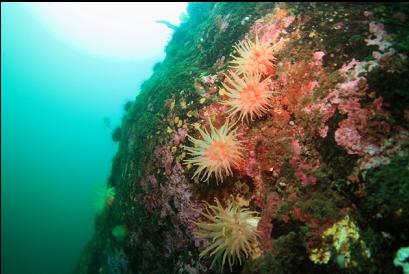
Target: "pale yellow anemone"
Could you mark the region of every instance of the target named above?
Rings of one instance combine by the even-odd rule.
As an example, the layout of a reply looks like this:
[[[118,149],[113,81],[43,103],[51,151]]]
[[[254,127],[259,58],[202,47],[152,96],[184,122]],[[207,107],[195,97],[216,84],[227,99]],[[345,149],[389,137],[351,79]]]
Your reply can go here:
[[[216,198],[216,205],[210,205],[206,203],[206,211],[200,214],[208,220],[197,223],[198,229],[196,233],[199,237],[210,239],[211,243],[207,248],[200,253],[200,257],[207,256],[213,256],[212,267],[219,262],[221,270],[228,260],[230,270],[237,261],[241,264],[244,259],[258,255],[258,237],[257,226],[260,219],[254,211],[238,206],[234,203],[230,204],[227,208],[223,208],[219,201]]]

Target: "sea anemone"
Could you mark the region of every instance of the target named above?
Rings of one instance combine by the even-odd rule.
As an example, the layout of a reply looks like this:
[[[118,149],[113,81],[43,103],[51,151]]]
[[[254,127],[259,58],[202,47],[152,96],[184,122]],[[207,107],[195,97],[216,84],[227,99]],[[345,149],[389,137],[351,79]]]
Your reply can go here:
[[[124,225],[116,225],[112,230],[112,234],[116,240],[120,243],[122,243],[128,235],[128,228]]]
[[[224,82],[223,84],[226,91],[225,95],[229,98],[222,103],[230,107],[229,111],[232,115],[239,114],[239,119],[243,120],[244,118],[248,119],[249,115],[251,120],[253,120],[254,116],[260,117],[265,114],[271,104],[271,100],[274,94],[269,85],[269,78],[265,78],[262,82],[260,74],[245,74],[242,78],[232,71],[230,75],[226,75],[226,85]]]
[[[94,210],[95,208],[97,214],[102,214],[105,210],[108,207],[112,206],[115,200],[115,196],[116,192],[115,187],[111,187],[102,190],[97,193],[97,196],[94,203]]]
[[[226,121],[224,125],[218,129],[214,128],[214,127],[209,119],[210,129],[210,133],[206,130],[204,131],[199,128],[202,139],[196,139],[190,136],[189,139],[194,145],[194,147],[187,147],[185,148],[189,153],[193,157],[185,161],[185,163],[198,166],[192,178],[197,177],[202,180],[208,181],[213,173],[216,177],[216,181],[223,181],[223,177],[232,175],[232,167],[236,167],[242,159],[242,145],[237,139],[237,135],[235,130],[232,130],[232,125],[229,125],[229,121]]]
[[[260,42],[257,36],[255,43],[248,39],[243,40],[233,47],[238,52],[238,56],[233,56],[233,61],[231,63],[239,75],[251,73],[253,74],[272,75],[275,71],[276,66],[273,62],[277,60],[273,55],[273,48],[267,43],[260,43]]]
[[[227,259],[230,269],[238,260],[241,265],[243,259],[250,257],[255,258],[258,254],[258,237],[257,226],[260,219],[257,215],[257,213],[246,208],[239,207],[234,203],[230,204],[227,208],[223,208],[216,198],[216,205],[210,205],[206,202],[206,212],[199,212],[209,221],[196,223],[198,228],[196,232],[197,236],[209,239],[212,241],[208,247],[200,253],[200,258],[206,255],[214,257],[211,266],[212,267],[221,260],[221,270]]]

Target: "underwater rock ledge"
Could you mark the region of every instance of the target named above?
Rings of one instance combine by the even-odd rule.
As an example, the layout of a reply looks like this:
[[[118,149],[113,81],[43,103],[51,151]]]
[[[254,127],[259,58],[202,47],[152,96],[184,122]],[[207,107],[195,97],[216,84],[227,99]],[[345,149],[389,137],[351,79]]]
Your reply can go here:
[[[153,76],[142,84],[140,93],[128,109],[115,140],[120,142],[106,190],[100,193],[96,202],[95,233],[81,255],[75,273],[390,273],[400,273],[409,267],[403,253],[409,245],[409,81],[407,56],[409,45],[409,3],[190,3],[188,13],[167,46],[165,60],[155,66]]]

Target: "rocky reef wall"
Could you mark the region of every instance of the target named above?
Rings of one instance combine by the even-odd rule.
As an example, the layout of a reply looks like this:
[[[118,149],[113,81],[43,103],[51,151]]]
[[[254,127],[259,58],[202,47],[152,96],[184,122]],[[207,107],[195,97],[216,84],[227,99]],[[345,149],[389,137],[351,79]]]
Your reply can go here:
[[[152,77],[142,84],[140,93],[130,105],[118,132],[119,148],[113,162],[111,175],[95,223],[95,233],[80,258],[76,273],[386,273],[401,273],[403,264],[393,263],[396,251],[409,245],[409,83],[407,52],[409,48],[409,5],[405,3],[384,4],[366,3],[253,3],[190,3],[186,18],[176,30],[166,49],[166,60],[155,65]]]

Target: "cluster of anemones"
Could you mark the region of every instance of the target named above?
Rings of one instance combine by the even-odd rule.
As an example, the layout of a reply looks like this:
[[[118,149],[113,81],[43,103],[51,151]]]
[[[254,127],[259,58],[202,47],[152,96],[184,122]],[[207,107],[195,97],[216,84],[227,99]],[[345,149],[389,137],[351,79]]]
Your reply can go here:
[[[230,116],[238,116],[241,121],[263,116],[269,109],[273,94],[271,88],[269,75],[273,74],[275,70],[275,59],[272,48],[269,44],[261,43],[257,36],[255,42],[247,39],[236,45],[235,49],[238,55],[233,57],[231,69],[226,75],[224,86],[226,99],[222,103],[229,107]],[[201,257],[205,255],[213,256],[213,266],[215,262],[221,262],[221,268],[227,260],[231,268],[237,261],[241,263],[243,257],[253,256],[258,245],[257,236],[257,226],[259,218],[249,209],[231,204],[224,209],[221,205],[217,200],[215,206],[207,205],[207,212],[202,214],[208,221],[198,223],[198,235],[205,238],[209,238],[213,242],[200,255]],[[192,176],[208,182],[213,174],[216,178],[217,182],[222,181],[224,177],[233,174],[232,170],[243,160],[242,150],[243,146],[237,137],[236,131],[232,127],[227,119],[224,125],[216,129],[209,118],[210,133],[206,130],[198,129],[202,139],[196,139],[190,136],[188,137],[195,146],[186,148],[192,157],[184,162],[198,167]]]
[[[226,80],[224,84],[226,98],[228,99],[222,102],[229,107],[230,116],[238,116],[242,121],[249,118],[252,120],[256,117],[264,115],[269,108],[273,94],[270,85],[268,75],[274,72],[275,68],[273,50],[269,44],[265,43],[260,43],[257,35],[255,43],[248,39],[241,42],[235,46],[238,56],[233,56],[232,66],[230,71],[226,76]],[[236,133],[227,122],[220,129],[216,129],[210,122],[210,133],[199,129],[202,140],[191,137],[189,139],[195,146],[186,148],[193,157],[184,162],[198,166],[193,177],[198,177],[203,180],[208,181],[213,173],[220,182],[225,175],[232,175],[232,167],[236,167],[242,158],[241,150],[242,146],[236,137]]]
[[[276,66],[274,63],[276,59],[273,55],[273,49],[271,45],[267,43],[261,43],[256,35],[256,42],[246,39],[234,47],[238,55],[233,57],[232,66],[230,71],[227,75],[224,87],[227,90],[226,95],[228,99],[222,102],[230,107],[229,113],[233,116],[237,114],[243,122],[244,118],[253,120],[254,117],[260,117],[265,114],[269,107],[273,94],[269,84],[269,76],[275,72]]]

